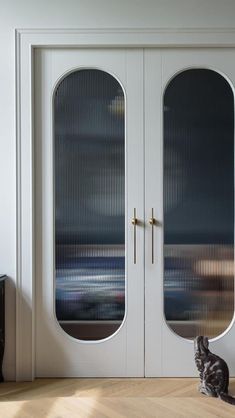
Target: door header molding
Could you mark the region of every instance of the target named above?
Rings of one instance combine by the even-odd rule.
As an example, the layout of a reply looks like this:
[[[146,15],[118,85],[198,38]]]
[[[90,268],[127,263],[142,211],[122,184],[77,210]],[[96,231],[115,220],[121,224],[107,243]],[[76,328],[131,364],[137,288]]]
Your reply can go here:
[[[223,48],[235,47],[235,28],[227,29],[194,28],[190,29],[137,29],[107,29],[15,29],[15,63],[16,85],[16,160],[17,168],[16,172],[17,232],[16,254],[17,258],[16,291],[16,380],[34,380],[34,272],[35,268],[34,245],[34,116],[34,48],[94,48],[98,47],[107,48],[129,47],[134,48],[154,47],[161,48]]]
[[[41,28],[35,29],[16,29],[15,32],[17,41],[21,40],[32,47],[64,47],[66,46],[73,47],[159,47],[167,48],[172,47],[235,47],[235,27],[233,28],[141,28],[109,28],[59,29],[45,29]]]

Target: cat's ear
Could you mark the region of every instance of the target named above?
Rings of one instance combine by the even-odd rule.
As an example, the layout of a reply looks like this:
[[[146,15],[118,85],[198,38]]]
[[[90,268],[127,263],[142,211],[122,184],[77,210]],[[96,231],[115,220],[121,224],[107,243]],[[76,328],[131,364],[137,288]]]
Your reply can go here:
[[[204,336],[203,339],[203,344],[206,349],[208,349],[209,344],[208,337]]]

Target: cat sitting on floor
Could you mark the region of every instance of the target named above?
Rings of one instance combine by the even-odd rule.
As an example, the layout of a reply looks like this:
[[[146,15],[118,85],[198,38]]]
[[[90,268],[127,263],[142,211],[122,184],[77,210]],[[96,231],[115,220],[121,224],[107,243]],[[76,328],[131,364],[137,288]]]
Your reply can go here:
[[[199,372],[200,380],[199,391],[203,394],[213,397],[217,397],[230,404],[235,405],[235,398],[234,398],[228,394],[229,378],[229,372],[228,367],[226,363],[223,359],[216,355],[210,352],[208,348],[209,345],[208,338],[204,336],[197,336],[194,341],[194,345],[195,361],[197,368]]]

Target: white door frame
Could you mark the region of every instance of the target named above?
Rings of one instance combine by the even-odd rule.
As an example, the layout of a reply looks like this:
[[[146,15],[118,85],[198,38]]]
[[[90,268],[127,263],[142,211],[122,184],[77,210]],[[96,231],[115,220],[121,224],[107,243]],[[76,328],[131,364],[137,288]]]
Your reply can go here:
[[[34,56],[34,49],[41,47],[61,48],[118,47],[126,47],[189,48],[221,47],[222,48],[235,47],[235,28],[229,29],[87,29],[15,29],[16,72],[16,157],[17,169],[16,173],[17,195],[17,245],[16,249],[17,261],[16,290],[16,380],[34,380],[34,314],[35,305],[34,300],[35,263],[34,246],[34,124],[34,96],[33,92]]]

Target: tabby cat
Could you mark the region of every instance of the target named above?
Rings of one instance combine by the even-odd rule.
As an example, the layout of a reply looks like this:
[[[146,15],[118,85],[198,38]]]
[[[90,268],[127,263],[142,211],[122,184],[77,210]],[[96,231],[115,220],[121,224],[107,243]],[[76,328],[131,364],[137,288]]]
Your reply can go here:
[[[208,338],[204,336],[197,336],[194,341],[195,362],[199,372],[200,380],[199,391],[204,394],[208,396],[214,397],[218,397],[224,401],[229,403],[235,405],[235,398],[234,398],[228,394],[229,378],[229,372],[228,367],[226,363],[223,359],[216,355],[210,352],[208,348],[209,345]]]

